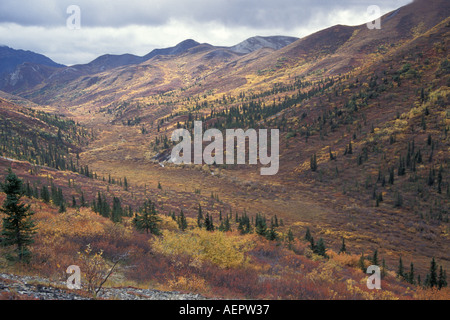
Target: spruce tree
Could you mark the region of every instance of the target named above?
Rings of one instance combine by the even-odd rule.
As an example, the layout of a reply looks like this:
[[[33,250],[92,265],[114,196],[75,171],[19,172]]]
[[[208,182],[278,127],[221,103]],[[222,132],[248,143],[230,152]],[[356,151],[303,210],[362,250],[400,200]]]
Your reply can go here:
[[[445,287],[447,287],[446,271],[445,270],[444,271],[442,266],[440,266],[440,268],[438,280],[438,288],[441,289]]]
[[[365,274],[366,272],[365,261],[364,252],[363,252],[360,257],[359,261],[358,262],[358,266]]]
[[[265,236],[266,236],[267,228],[266,219],[261,216],[262,215],[257,214],[256,216],[255,225],[255,231],[258,235]]]
[[[124,177],[124,187],[125,191],[128,191],[128,182],[126,177]]]
[[[306,231],[305,238],[306,242],[307,240],[309,243],[312,237],[312,235],[311,235],[309,227],[308,227]]]
[[[178,218],[178,224],[179,228],[181,231],[185,231],[186,230],[188,226],[186,218],[182,209]]]
[[[50,199],[50,194],[47,186],[45,185],[44,185],[41,190],[41,198],[45,203],[49,203]]]
[[[317,162],[317,157],[315,153],[312,157],[311,155],[310,166],[312,171],[315,172],[316,172],[318,167]]]
[[[160,235],[159,224],[161,220],[158,216],[154,203],[153,204],[151,200],[147,200],[144,204],[140,211],[141,214],[136,214],[135,218],[133,219],[133,223],[138,231],[146,231],[147,234]]]
[[[279,224],[277,215],[276,214],[273,218],[273,222],[275,227],[279,227]]]
[[[429,287],[430,285],[430,274],[428,273],[425,278],[424,285],[425,287]]]
[[[326,249],[325,244],[323,238],[320,238],[315,247],[315,253],[321,256],[326,257],[327,257],[326,253]]]
[[[97,205],[98,211],[102,217],[109,218],[111,217],[111,209],[109,204],[104,195],[101,195],[99,191],[98,193],[98,203]]]
[[[250,222],[250,218],[248,216],[246,212],[244,212],[244,214],[239,218],[239,222],[238,229],[242,234],[247,234],[251,232],[252,232],[252,227]]]
[[[224,231],[227,232],[229,231],[230,233],[232,230],[229,217],[227,217],[225,221],[224,227]]]
[[[227,232],[232,231],[231,228],[230,219],[228,215],[225,220],[224,219],[219,227],[219,231],[223,232]]]
[[[442,172],[443,174],[443,168],[441,164],[439,171],[438,172],[438,193],[441,194],[442,192],[442,188],[441,186],[443,178]]]
[[[208,213],[207,212],[204,224],[207,231],[214,231],[215,227],[214,228],[213,220],[212,216],[208,215],[210,214]]]
[[[293,243],[295,239],[294,240],[294,236],[291,229],[289,229],[288,232],[287,236],[288,248],[291,249],[292,247],[292,243]]]
[[[197,219],[197,226],[201,229],[203,227],[203,223],[204,217],[203,218],[202,208],[200,204],[199,205]]]
[[[380,203],[381,201],[382,203],[384,199],[383,198],[382,192],[380,192],[377,197],[377,201]]]
[[[60,202],[59,207],[58,213],[65,213],[67,209],[66,206],[65,202]]]
[[[434,287],[438,285],[437,264],[436,266],[436,263],[435,258],[433,257],[430,264],[430,271],[428,279],[428,286],[430,287]]]
[[[387,273],[387,268],[385,259],[383,258],[382,262],[381,275],[383,277],[385,277]]]
[[[28,198],[32,198],[33,196],[33,192],[29,182],[28,180],[25,187],[25,194]]]
[[[27,247],[34,242],[33,237],[36,232],[35,223],[31,218],[34,213],[30,209],[30,205],[27,206],[20,201],[23,195],[22,182],[10,168],[3,184],[0,184],[0,188],[6,195],[3,205],[0,209],[6,216],[3,220],[2,241],[2,246],[15,246],[15,250],[17,261],[29,261],[31,253]],[[9,258],[15,259],[13,256],[9,256]]]
[[[116,223],[120,223],[122,221],[123,211],[120,199],[116,197],[114,197],[113,200],[113,205],[111,217],[112,221]]]
[[[271,224],[271,228],[266,232],[266,239],[268,239],[270,241],[274,241],[278,239],[278,235],[275,229],[275,225],[273,224]]]
[[[399,259],[399,265],[397,273],[397,275],[400,279],[404,279],[405,277],[403,264],[401,256]]]
[[[372,265],[378,266],[378,252],[376,249],[372,258]]]
[[[408,281],[409,283],[414,285],[415,283],[415,276],[414,269],[414,265],[411,261],[410,270],[410,271],[408,275]]]
[[[330,160],[336,160],[336,155],[334,154],[333,153],[331,149],[331,147],[329,150]]]
[[[394,175],[394,168],[392,167],[389,172],[389,184],[393,185],[395,180]]]
[[[309,242],[310,240],[310,249],[314,252],[316,252],[316,247],[315,242],[313,237],[311,235]]]
[[[435,179],[434,176],[434,170],[431,168],[430,167],[429,173],[428,180],[427,178],[427,183],[429,186],[433,186],[434,184]]]
[[[346,239],[342,238],[342,244],[340,250],[339,249],[339,254],[343,253],[347,253],[346,244],[345,245],[345,240]]]
[[[81,207],[86,207],[87,205],[86,200],[85,202],[84,192],[81,192],[81,201],[80,199],[81,205],[80,203]]]

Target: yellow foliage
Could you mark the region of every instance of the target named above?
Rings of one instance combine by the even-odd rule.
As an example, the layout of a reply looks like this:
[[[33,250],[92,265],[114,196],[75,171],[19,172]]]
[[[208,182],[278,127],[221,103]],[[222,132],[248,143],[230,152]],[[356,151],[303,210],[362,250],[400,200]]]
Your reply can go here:
[[[414,294],[414,298],[420,300],[450,300],[450,288],[444,288],[440,290],[436,288],[426,288],[418,287],[415,293]]]
[[[174,231],[179,229],[178,226],[177,222],[172,219],[171,217],[163,216],[160,215],[159,218],[161,219],[160,228],[165,230]]]
[[[371,290],[370,292],[366,291],[365,291],[358,286],[356,281],[349,278],[346,282],[347,292],[354,296],[358,296],[366,300],[399,300],[399,298],[395,296],[395,294],[389,291],[385,290]]]
[[[98,289],[102,281],[104,281],[107,272],[109,268],[105,261],[103,257],[103,252],[101,249],[98,253],[93,253],[91,246],[87,245],[85,250],[78,253],[79,259],[81,263],[82,269],[82,276],[86,279],[87,287],[88,292],[93,293]]]
[[[174,290],[190,292],[203,292],[207,289],[207,285],[205,280],[195,275],[191,277],[187,278],[182,276],[178,277],[173,280],[169,280],[167,284],[168,289],[172,291]]]
[[[306,277],[310,280],[315,283],[333,283],[337,280],[335,274],[334,270],[338,271],[339,266],[338,268],[334,263],[330,263],[326,262],[321,268],[315,269],[312,272],[308,273]]]
[[[360,258],[360,256],[351,254],[347,254],[343,253],[344,254],[338,254],[332,250],[328,250],[327,253],[331,260],[335,261],[338,265],[356,268],[358,267],[358,263]]]
[[[433,104],[437,103],[440,99],[446,100],[448,95],[450,94],[450,87],[444,86],[434,91],[430,92],[429,97],[429,104]]]
[[[165,255],[187,255],[194,259],[203,262],[210,262],[222,268],[230,268],[242,265],[246,262],[246,253],[253,248],[254,243],[252,235],[246,236],[240,236],[232,234],[227,234],[219,232],[211,232],[197,229],[183,233],[164,230],[162,237],[151,240],[155,251],[159,252]]]
[[[394,123],[394,127],[397,129],[402,129],[406,127],[407,127],[408,123],[406,120],[398,119],[396,119]]]
[[[97,235],[103,235],[105,226],[113,223],[106,219],[94,214],[90,209],[86,208],[80,208],[82,209],[69,211],[65,213],[56,215],[46,219],[40,220],[37,225],[43,238],[49,237],[56,241],[65,237],[79,237]]]

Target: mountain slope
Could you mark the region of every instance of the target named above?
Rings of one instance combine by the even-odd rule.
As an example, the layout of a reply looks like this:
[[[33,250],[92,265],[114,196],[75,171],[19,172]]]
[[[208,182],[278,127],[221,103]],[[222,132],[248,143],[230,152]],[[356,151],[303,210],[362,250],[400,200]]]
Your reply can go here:
[[[60,68],[64,67],[64,65],[59,64],[53,61],[47,57],[43,55],[35,53],[30,51],[18,50],[13,49],[6,46],[0,46],[0,78],[5,74],[14,72],[18,66],[26,62],[31,63],[38,64],[51,67]]]
[[[44,81],[53,73],[57,70],[66,66],[56,63],[46,56],[29,51],[17,50],[4,46],[0,46],[0,89],[11,92],[16,88],[26,89],[37,86]]]
[[[185,40],[173,47],[162,49],[155,49],[148,54],[143,57],[143,60],[146,61],[158,55],[178,55],[185,52],[190,49],[199,45],[201,44],[195,41],[196,40],[189,39]]]
[[[129,54],[117,55],[111,55],[107,54],[99,57],[89,63],[85,65],[77,65],[72,67],[74,68],[83,69],[87,70],[85,72],[89,74],[93,74],[102,72],[119,67],[124,66],[142,63],[145,60],[141,57]]]
[[[250,53],[263,48],[270,48],[276,50],[280,49],[299,39],[294,37],[279,36],[275,36],[265,37],[257,36],[248,39],[234,46],[227,48],[230,50],[237,53],[246,54]]]
[[[48,113],[17,105],[7,100],[0,98],[0,143],[2,147],[0,151],[0,156],[20,160],[24,160],[36,165],[47,166],[63,170],[68,169],[75,169],[74,161],[75,155],[81,151],[81,147],[87,143],[89,135],[85,129],[77,125],[74,121],[65,119]]]
[[[419,1],[386,16],[383,32],[368,30],[365,25],[353,27],[336,26],[299,40],[280,50],[263,49],[244,56],[238,55],[223,63],[205,64],[205,56],[211,53],[207,47],[177,57],[156,59],[145,63],[147,69],[131,70],[126,74],[132,89],[121,91],[123,97],[114,103],[106,88],[100,88],[95,100],[89,100],[99,106],[107,100],[106,106],[92,108],[111,121],[105,126],[110,133],[105,140],[97,142],[99,146],[108,144],[112,151],[114,131],[128,142],[121,150],[107,154],[95,150],[84,155],[91,162],[98,162],[98,168],[111,160],[111,168],[130,173],[137,169],[143,182],[155,177],[178,189],[189,171],[189,181],[196,181],[194,172],[179,168],[154,169],[148,162],[146,142],[153,138],[153,146],[176,127],[192,128],[192,119],[203,119],[207,126],[221,129],[244,127],[280,128],[282,132],[280,173],[266,180],[258,176],[257,168],[213,166],[205,170],[235,183],[230,192],[228,187],[219,188],[198,172],[198,188],[220,194],[221,201],[235,201],[252,213],[265,212],[281,215],[288,221],[301,221],[295,231],[300,235],[308,224],[337,247],[343,236],[353,242],[355,252],[380,248],[391,266],[396,264],[400,255],[414,262],[423,276],[433,255],[448,268],[448,231],[448,203],[448,126],[448,57],[449,21],[440,19],[448,11],[446,2],[439,1],[434,9],[418,11],[427,2]],[[145,86],[142,79],[153,80],[149,91],[137,91]],[[312,172],[310,158],[317,155],[317,168]],[[325,205],[319,209],[311,209],[310,200]],[[132,160],[128,163],[110,158],[122,159],[132,152]],[[272,187],[282,191],[265,194]],[[405,25],[405,20],[412,21],[416,24]],[[117,95],[118,84],[112,91]],[[393,184],[388,182],[393,174]]]
[[[35,88],[43,83],[62,68],[57,68],[44,65],[37,64],[29,62],[26,62],[16,67],[15,71],[9,74],[5,74],[4,77],[0,82],[0,88],[4,91],[11,93],[19,93],[31,89]]]

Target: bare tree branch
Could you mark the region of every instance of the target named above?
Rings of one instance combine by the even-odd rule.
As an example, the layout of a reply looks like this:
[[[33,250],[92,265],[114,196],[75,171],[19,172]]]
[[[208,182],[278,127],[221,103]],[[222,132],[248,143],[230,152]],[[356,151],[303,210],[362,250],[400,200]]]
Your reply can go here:
[[[107,281],[112,274],[115,268],[118,264],[121,261],[125,259],[129,256],[129,252],[127,252],[119,256],[115,259],[114,264],[105,278],[100,284],[95,293],[97,296],[98,294],[102,288],[102,287]]]

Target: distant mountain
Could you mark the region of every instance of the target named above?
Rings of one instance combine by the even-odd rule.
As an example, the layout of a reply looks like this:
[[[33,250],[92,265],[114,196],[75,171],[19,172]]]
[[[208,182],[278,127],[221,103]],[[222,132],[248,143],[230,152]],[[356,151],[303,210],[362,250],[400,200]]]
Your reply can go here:
[[[56,63],[44,56],[29,51],[17,50],[6,47],[0,47],[0,89],[10,93],[18,94],[41,84],[68,83],[81,77],[90,76],[117,68],[141,64],[157,56],[177,56],[183,54],[189,54],[193,55],[200,52],[207,52],[211,51],[209,55],[205,56],[206,60],[219,59],[226,61],[236,54],[248,54],[263,48],[269,48],[277,50],[290,44],[299,39],[292,37],[279,36],[267,37],[261,37],[257,36],[231,47],[216,47],[209,44],[201,44],[194,40],[190,39],[183,41],[175,46],[161,49],[155,49],[146,55],[142,57],[130,54],[116,55],[107,54],[99,57],[89,63],[76,65],[67,67]]]
[[[99,57],[89,63],[76,65],[67,67],[56,63],[44,56],[28,51],[16,50],[6,47],[0,47],[0,89],[12,93],[23,91],[45,82],[58,83],[69,82],[83,76],[92,75],[121,67],[140,64],[158,55],[179,55],[201,44],[193,40],[189,39],[182,42],[173,47],[161,49],[155,49],[148,54],[142,57],[130,54],[116,55],[107,54]]]
[[[294,37],[280,36],[275,36],[265,37],[257,36],[248,39],[236,45],[228,48],[232,51],[237,53],[246,54],[250,53],[263,48],[270,48],[276,50],[278,50],[298,40],[299,39]]]
[[[173,47],[166,48],[160,49],[155,49],[143,57],[130,54],[116,55],[107,54],[99,57],[87,64],[81,65],[77,65],[71,67],[80,71],[81,71],[85,74],[93,74],[102,72],[116,68],[126,66],[139,64],[144,62],[158,55],[178,55],[184,53],[188,50],[201,44],[193,40],[189,39],[182,42]]]
[[[192,49],[197,48],[200,50],[207,50],[217,48],[208,44],[203,44],[191,39],[187,39],[173,47],[159,49],[155,49],[143,57],[129,54],[119,55],[104,55],[99,57],[88,64],[72,66],[72,68],[85,71],[89,74],[93,74],[124,66],[139,64],[149,60],[157,56],[175,56],[189,52],[194,53]],[[235,53],[245,54],[253,52],[262,48],[271,48],[277,50],[286,46],[299,39],[298,38],[281,36],[265,37],[258,37],[260,36],[248,39],[241,43],[231,47],[225,48]]]
[[[17,67],[26,62],[31,63],[39,64],[41,65],[59,68],[65,67],[66,66],[57,63],[45,56],[31,51],[18,50],[5,46],[0,46],[0,76],[6,73],[11,73],[15,71]]]
[[[106,54],[97,58],[88,64],[82,65],[72,66],[75,68],[79,67],[84,68],[91,74],[106,71],[115,68],[129,65],[138,64],[144,62],[143,57],[136,56],[131,54],[115,55]]]
[[[183,53],[190,49],[200,45],[201,44],[191,39],[188,39],[176,45],[176,46],[163,49],[156,49],[152,51],[148,54],[143,57],[143,60],[146,61],[158,55],[178,55]]]

